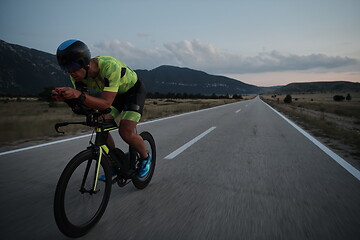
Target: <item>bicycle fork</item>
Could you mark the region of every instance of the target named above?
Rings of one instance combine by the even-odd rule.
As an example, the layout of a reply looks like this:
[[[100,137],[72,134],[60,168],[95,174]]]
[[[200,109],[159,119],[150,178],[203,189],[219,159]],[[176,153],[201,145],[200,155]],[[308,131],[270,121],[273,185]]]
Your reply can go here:
[[[111,126],[113,127],[105,128],[106,129],[101,128],[97,128],[96,131],[95,144],[93,144],[90,140],[91,146],[87,149],[91,149],[94,155],[94,158],[98,160],[97,161],[95,171],[93,182],[93,186],[91,190],[87,190],[84,188],[86,179],[90,168],[91,163],[89,160],[88,164],[84,177],[80,192],[87,192],[91,194],[97,193],[97,192],[101,190],[96,190],[98,182],[98,180],[100,169],[101,162],[103,157],[103,153],[108,154],[110,150],[109,149],[106,144],[108,137],[110,129],[111,130],[117,129],[117,126]]]
[[[88,190],[85,188],[86,180],[87,179],[90,168],[91,167],[92,159],[88,161],[81,186],[80,191],[82,194],[85,193],[89,193],[90,195],[95,194],[101,190],[96,190],[97,186],[99,180],[98,179],[99,176],[101,163],[104,151],[107,155],[109,152],[109,150],[107,146],[106,145],[102,145],[97,149],[93,149],[94,152],[96,156],[96,164],[94,177],[93,182],[92,189]]]

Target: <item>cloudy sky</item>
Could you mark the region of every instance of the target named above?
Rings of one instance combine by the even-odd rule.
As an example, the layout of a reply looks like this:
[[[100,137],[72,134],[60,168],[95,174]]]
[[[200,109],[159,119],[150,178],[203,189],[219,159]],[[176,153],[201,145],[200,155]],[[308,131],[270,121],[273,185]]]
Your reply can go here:
[[[292,82],[343,80],[360,82],[360,0],[225,0],[221,1],[207,0],[133,0],[129,1],[119,0],[63,0],[59,1],[43,0],[0,0],[0,39],[9,42],[55,54],[58,45],[68,39],[80,39],[89,45],[93,56],[100,55],[110,55],[118,58],[134,69],[152,69],[164,64],[191,68],[204,71],[211,74],[228,76],[250,84],[261,86],[283,85]]]

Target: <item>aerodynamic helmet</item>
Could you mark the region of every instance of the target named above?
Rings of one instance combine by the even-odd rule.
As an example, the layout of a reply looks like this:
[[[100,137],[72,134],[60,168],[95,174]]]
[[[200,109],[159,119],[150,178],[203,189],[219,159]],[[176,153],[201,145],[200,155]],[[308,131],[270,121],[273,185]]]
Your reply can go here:
[[[71,72],[75,71],[81,68],[85,68],[86,69],[88,64],[89,64],[91,56],[90,51],[86,44],[79,40],[68,40],[59,45],[58,49],[57,47],[57,52],[56,54],[58,63],[62,69],[66,71]]]

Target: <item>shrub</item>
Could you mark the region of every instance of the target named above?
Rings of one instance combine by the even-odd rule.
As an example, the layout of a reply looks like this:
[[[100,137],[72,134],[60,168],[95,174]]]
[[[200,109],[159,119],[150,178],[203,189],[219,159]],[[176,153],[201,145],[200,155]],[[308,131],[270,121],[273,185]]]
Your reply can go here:
[[[333,97],[334,101],[342,101],[346,98],[344,96],[340,95],[336,95]]]
[[[286,96],[284,100],[285,103],[291,103],[292,102],[292,98],[290,94],[286,95]]]
[[[350,101],[351,99],[351,95],[349,93],[346,98],[347,101]]]

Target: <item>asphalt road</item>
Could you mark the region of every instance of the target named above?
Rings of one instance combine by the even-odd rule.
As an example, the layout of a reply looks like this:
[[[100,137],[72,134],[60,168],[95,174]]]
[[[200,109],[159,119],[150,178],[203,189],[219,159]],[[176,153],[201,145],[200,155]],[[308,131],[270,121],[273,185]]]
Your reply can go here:
[[[360,181],[341,166],[260,100],[260,98],[212,109],[141,124],[138,131],[147,130],[153,134],[157,144],[158,155],[156,172],[150,185],[145,190],[138,190],[130,184],[123,188],[113,185],[111,198],[105,214],[95,228],[82,239],[279,239],[360,239]],[[64,167],[71,157],[87,146],[89,137],[79,139],[12,153],[0,155],[0,217],[1,239],[68,239],[57,230],[53,214],[53,199],[56,183]]]

